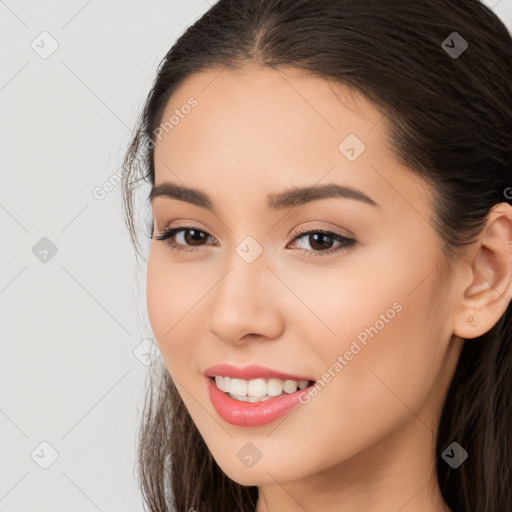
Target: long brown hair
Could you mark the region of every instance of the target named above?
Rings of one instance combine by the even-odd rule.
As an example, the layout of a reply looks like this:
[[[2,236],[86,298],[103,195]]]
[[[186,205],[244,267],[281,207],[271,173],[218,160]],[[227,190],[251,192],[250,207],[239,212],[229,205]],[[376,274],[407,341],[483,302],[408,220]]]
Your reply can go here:
[[[155,134],[169,97],[189,75],[205,70],[242,67],[249,62],[271,67],[294,67],[338,82],[361,93],[387,116],[394,157],[435,187],[435,226],[447,254],[453,256],[478,236],[493,204],[510,200],[512,160],[512,39],[505,26],[489,8],[475,0],[220,0],[181,35],[162,61],[138,121],[124,161],[123,194],[126,221],[137,255],[141,253],[136,231],[134,194],[141,183],[155,184],[153,153]],[[437,437],[437,476],[443,498],[454,512],[497,512],[512,510],[512,438],[511,434],[512,320],[511,306],[492,329],[477,339],[466,340],[445,402]],[[192,508],[198,511],[247,512],[255,510],[258,494],[257,486],[243,487],[227,477],[215,462],[186,409],[164,365],[155,368],[147,394],[139,437],[139,475],[144,498],[149,510],[185,512]],[[454,470],[439,455],[454,440],[468,452],[468,459]]]

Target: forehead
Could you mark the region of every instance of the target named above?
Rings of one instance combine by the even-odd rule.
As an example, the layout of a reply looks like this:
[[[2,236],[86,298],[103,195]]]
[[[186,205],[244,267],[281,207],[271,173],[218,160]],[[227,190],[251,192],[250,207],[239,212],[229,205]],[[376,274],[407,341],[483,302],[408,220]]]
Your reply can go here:
[[[328,134],[339,138],[347,129],[362,134],[381,120],[383,115],[376,107],[355,90],[325,78],[313,76],[301,70],[249,66],[245,68],[234,70],[222,68],[209,70],[189,76],[171,96],[161,117],[161,127],[168,128],[161,133],[165,136],[168,132],[175,141],[181,132],[188,132],[187,127],[202,135],[228,131],[235,132],[239,139],[248,137],[254,142],[280,134],[283,141],[286,135],[296,136],[305,133],[313,139]],[[198,103],[192,108],[187,107],[192,98]]]
[[[304,186],[322,182],[334,182],[363,189],[373,198],[394,193],[389,186],[406,194],[422,183],[413,175],[404,176],[404,169],[393,159],[389,150],[387,119],[381,110],[356,91],[338,83],[294,69],[277,69],[250,66],[237,70],[218,68],[191,75],[181,85],[170,98],[162,115],[159,135],[155,148],[155,184],[170,180],[202,188],[215,186],[221,200],[231,192],[236,183],[242,183],[245,188],[261,191],[263,184],[267,190],[278,190],[288,186]]]

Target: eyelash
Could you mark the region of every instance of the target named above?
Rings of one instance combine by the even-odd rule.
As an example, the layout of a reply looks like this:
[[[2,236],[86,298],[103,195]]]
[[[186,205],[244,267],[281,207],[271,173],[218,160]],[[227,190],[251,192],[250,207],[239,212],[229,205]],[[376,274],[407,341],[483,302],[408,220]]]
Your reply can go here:
[[[343,251],[348,251],[354,248],[356,240],[336,233],[320,229],[314,230],[303,228],[294,233],[292,242],[303,237],[308,234],[323,234],[341,243],[336,249],[329,249],[321,251],[317,251],[305,249],[298,249],[306,252],[308,257],[322,257]],[[197,249],[188,249],[183,244],[179,244],[171,239],[180,231],[197,231],[212,236],[207,232],[192,226],[183,226],[165,230],[158,234],[155,238],[160,241],[165,241],[166,244],[170,246],[172,250],[190,252],[195,252]]]

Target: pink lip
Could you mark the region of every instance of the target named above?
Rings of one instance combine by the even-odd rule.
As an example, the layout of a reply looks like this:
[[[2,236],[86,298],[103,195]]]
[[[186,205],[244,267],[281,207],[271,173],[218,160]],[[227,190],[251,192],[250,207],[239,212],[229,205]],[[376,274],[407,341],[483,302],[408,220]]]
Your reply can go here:
[[[299,380],[316,381],[312,377],[289,374],[266,367],[253,364],[243,367],[239,367],[227,364],[219,364],[207,368],[204,373],[208,377],[214,377],[218,375],[223,376],[228,376],[232,378],[238,378],[248,380],[259,378],[269,379],[271,378],[275,378],[283,380],[292,380],[301,381]]]
[[[214,379],[210,377],[206,377],[209,394],[212,403],[218,414],[228,423],[239,426],[252,427],[261,426],[273,422],[288,413],[292,408],[301,403],[300,399],[309,393],[310,386],[290,394],[284,394],[262,402],[246,402],[233,399],[226,393],[219,389],[216,384]],[[215,375],[226,375],[224,372],[220,372]],[[299,380],[312,380],[314,379],[300,379]]]

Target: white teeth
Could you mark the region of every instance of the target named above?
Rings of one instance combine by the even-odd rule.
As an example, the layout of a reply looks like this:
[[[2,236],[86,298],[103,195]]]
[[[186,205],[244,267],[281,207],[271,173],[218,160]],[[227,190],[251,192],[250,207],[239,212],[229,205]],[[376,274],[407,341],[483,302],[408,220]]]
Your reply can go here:
[[[283,383],[284,382],[279,379],[269,379],[267,386],[267,394],[270,396],[278,396],[282,394],[283,388]]]
[[[261,397],[255,397],[247,396],[243,397],[235,395],[229,393],[229,396],[237,400],[251,402],[255,403],[256,402],[265,401],[271,398],[272,397],[267,396]]]
[[[297,391],[298,383],[297,381],[291,380],[285,380],[283,384],[283,391],[287,392],[288,393],[292,393],[296,391]]]
[[[247,387],[247,395],[250,397],[264,397],[267,393],[267,385],[264,379],[260,379],[250,380]]]
[[[229,379],[229,377],[215,376],[215,380],[217,387],[223,391],[227,391],[224,386],[225,379]]]
[[[305,380],[298,381],[292,380],[284,380],[272,378],[267,380],[260,378],[249,380],[219,376],[215,376],[215,381],[218,388],[227,393],[232,397],[244,401],[248,401],[252,402],[261,401],[280,395],[284,392],[289,394],[297,391],[297,388],[303,389],[307,386],[309,381]]]
[[[242,396],[247,396],[248,382],[247,380],[232,378],[230,383],[228,387],[228,391],[233,394],[239,396],[244,397]]]

